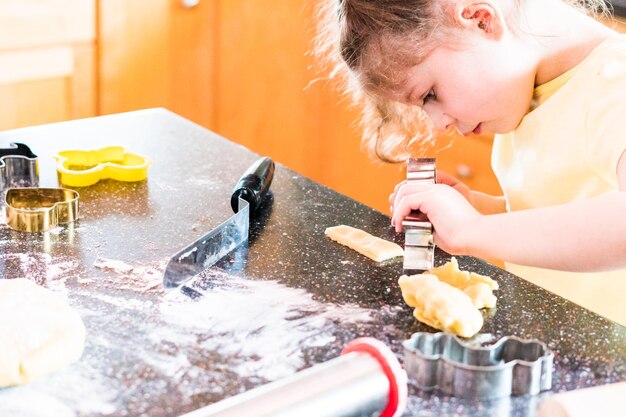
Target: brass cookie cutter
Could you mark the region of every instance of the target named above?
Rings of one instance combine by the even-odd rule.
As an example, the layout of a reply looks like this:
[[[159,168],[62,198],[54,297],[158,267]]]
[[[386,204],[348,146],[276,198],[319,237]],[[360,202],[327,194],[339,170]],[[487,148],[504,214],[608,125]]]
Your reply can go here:
[[[20,143],[11,143],[8,148],[0,148],[0,191],[10,187],[33,187],[38,185],[38,158],[27,145]]]
[[[463,398],[486,399],[522,395],[534,395],[551,388],[552,380],[553,354],[544,343],[536,340],[526,340],[513,336],[507,336],[500,339],[494,344],[486,347],[475,347],[465,343],[452,334],[418,332],[403,343],[405,355],[405,368],[410,379],[419,389],[428,390],[438,388],[445,394]]]
[[[76,191],[63,188],[10,188],[5,195],[6,224],[15,230],[29,232],[44,232],[56,227],[61,224],[73,222],[79,218],[79,195]]]

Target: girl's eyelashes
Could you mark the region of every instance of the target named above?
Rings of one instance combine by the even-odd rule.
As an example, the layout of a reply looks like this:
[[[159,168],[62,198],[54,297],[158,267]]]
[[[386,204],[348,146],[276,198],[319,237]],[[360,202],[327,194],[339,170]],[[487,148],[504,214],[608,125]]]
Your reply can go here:
[[[436,100],[437,97],[433,88],[431,88],[422,99],[422,100],[423,106],[432,100]]]

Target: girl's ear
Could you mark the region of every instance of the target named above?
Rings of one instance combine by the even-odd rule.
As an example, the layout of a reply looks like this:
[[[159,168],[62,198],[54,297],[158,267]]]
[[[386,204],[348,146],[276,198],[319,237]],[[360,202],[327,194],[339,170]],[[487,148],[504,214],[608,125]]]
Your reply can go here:
[[[501,11],[492,2],[486,1],[470,1],[466,2],[460,2],[456,11],[455,11],[457,23],[466,28],[476,30],[492,39],[499,39],[502,35],[505,23]]]

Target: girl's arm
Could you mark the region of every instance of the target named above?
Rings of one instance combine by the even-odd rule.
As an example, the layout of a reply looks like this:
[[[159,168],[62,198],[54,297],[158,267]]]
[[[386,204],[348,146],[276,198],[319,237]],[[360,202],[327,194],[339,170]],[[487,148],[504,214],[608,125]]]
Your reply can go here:
[[[597,271],[611,269],[626,268],[626,152],[623,152],[617,167],[618,191],[604,194],[597,197],[560,206],[509,213],[504,215],[484,216],[476,226],[476,239],[472,239],[468,249],[479,256],[485,250],[495,257],[501,256],[511,262],[548,268],[575,271]],[[489,242],[489,232],[497,234],[499,243]],[[508,234],[518,235],[515,243],[502,238]]]
[[[476,210],[482,214],[489,214],[506,213],[506,202],[504,196],[494,196],[480,192],[476,191],[472,191],[472,199],[471,204]]]
[[[466,230],[459,236],[464,243],[459,243],[466,248],[463,252],[475,256],[502,259],[519,264],[570,271],[599,271],[613,269],[626,268],[626,191],[616,191],[587,200],[574,202],[559,206],[526,210],[480,217],[472,224],[468,224]]]

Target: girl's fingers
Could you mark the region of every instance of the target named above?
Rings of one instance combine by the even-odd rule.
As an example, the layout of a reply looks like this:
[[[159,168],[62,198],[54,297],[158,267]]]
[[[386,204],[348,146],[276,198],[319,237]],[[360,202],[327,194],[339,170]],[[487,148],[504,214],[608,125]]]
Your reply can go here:
[[[413,183],[407,183],[397,189],[397,191],[389,198],[394,197],[390,202],[391,208],[394,213],[400,200],[409,195],[420,193],[430,190],[435,184]]]
[[[390,205],[390,211],[393,212],[393,208],[396,195],[398,191],[403,185],[407,183],[407,181],[405,180],[395,185],[394,190],[389,196],[388,201]]]
[[[394,211],[392,219],[392,224],[394,227],[396,232],[399,233],[403,231],[402,222],[406,216],[410,214],[412,210],[419,210],[422,204],[424,196],[422,193],[414,193],[404,197],[400,199],[394,207]]]
[[[389,202],[393,208],[393,201],[395,200],[395,196],[400,188],[405,184],[408,182],[405,180],[395,185],[394,190],[389,196]]]
[[[400,187],[401,187],[408,182],[406,181],[408,180],[403,180],[403,181],[395,185],[394,189],[394,193],[396,193]]]

